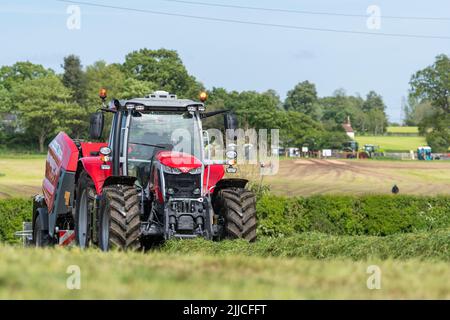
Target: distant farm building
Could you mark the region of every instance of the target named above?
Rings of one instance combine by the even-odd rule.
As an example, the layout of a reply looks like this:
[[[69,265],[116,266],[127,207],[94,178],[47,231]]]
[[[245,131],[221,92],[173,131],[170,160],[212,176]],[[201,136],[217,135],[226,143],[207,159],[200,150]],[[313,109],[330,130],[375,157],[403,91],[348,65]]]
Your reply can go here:
[[[356,138],[355,137],[355,133],[351,125],[350,121],[350,117],[347,117],[347,122],[343,124],[342,125],[347,135],[352,139]]]

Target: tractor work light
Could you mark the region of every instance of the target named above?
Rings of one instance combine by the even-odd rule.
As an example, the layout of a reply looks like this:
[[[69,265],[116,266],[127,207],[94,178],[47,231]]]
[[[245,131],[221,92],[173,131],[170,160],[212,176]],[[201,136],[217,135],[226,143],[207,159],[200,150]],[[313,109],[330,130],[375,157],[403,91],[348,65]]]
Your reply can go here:
[[[203,91],[203,92],[200,93],[199,98],[201,102],[205,102],[206,101],[208,97],[207,93]]]
[[[108,147],[101,147],[99,151],[100,155],[100,159],[104,162],[106,162],[110,161],[110,156],[112,152],[110,148]]]
[[[226,172],[229,173],[235,173],[237,172],[237,168],[235,167],[230,166],[226,168]]]
[[[202,171],[202,167],[199,167],[197,168],[192,169],[188,172],[191,174],[200,174]]]
[[[170,174],[181,174],[181,170],[180,170],[177,168],[173,168],[168,166],[162,165],[161,164],[163,172]]]
[[[230,150],[226,152],[226,157],[229,159],[235,159],[237,156],[237,152],[233,150]]]
[[[197,107],[195,106],[188,106],[187,109],[187,111],[192,112],[193,112],[197,111]]]
[[[107,90],[105,88],[101,88],[99,92],[99,97],[103,100],[105,100],[107,97]]]

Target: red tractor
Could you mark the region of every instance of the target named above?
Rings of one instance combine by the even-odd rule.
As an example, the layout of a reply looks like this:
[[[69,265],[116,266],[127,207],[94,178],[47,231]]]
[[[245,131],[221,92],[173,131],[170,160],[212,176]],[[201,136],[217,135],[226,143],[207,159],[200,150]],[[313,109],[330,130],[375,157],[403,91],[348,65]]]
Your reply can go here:
[[[104,113],[113,113],[112,125],[107,143],[97,143],[74,140],[61,131],[49,145],[42,195],[35,196],[33,206],[32,241],[36,246],[65,245],[74,240],[82,249],[94,244],[105,251],[115,247],[123,250],[146,248],[159,241],[174,238],[190,238],[201,237],[213,240],[228,238],[241,238],[251,241],[256,240],[256,222],[255,195],[245,188],[248,180],[233,178],[224,178],[225,171],[235,173],[236,149],[228,150],[225,161],[209,160],[206,152],[208,141],[207,132],[202,130],[202,119],[222,113],[226,129],[237,129],[236,115],[227,111],[205,112],[205,95],[201,96],[201,102],[182,99],[163,91],[158,91],[146,97],[127,100],[114,100],[105,105],[106,91],[100,91],[104,106],[90,118],[90,138],[97,140],[101,138],[104,124]]]

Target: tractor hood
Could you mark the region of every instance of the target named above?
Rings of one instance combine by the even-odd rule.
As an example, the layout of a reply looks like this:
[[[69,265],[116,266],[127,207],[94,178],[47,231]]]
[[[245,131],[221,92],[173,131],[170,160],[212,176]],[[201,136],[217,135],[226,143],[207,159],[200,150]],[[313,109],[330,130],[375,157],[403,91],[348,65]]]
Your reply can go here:
[[[197,158],[192,155],[186,153],[174,151],[160,151],[155,157],[157,161],[164,165],[172,168],[176,168],[185,173],[189,172],[191,170],[202,166],[202,162]]]

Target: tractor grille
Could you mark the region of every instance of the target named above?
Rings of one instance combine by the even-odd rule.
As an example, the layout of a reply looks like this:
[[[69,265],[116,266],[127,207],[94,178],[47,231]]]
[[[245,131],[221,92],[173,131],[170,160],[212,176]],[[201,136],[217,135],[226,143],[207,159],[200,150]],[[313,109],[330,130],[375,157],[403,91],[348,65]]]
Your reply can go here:
[[[195,197],[199,197],[200,193],[194,195],[194,190],[196,189],[200,190],[201,184],[201,174],[189,174],[191,173],[172,174],[164,173],[166,193],[167,195],[169,189],[173,189],[173,194],[169,195],[172,197],[185,197],[190,198]]]

